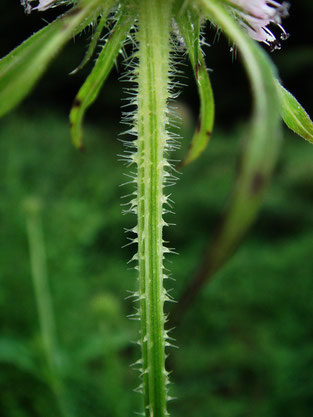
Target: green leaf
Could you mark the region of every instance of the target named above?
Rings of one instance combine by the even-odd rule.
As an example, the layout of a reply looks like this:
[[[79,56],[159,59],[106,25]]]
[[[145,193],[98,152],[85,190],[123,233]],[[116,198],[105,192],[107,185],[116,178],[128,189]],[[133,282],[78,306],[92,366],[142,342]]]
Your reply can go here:
[[[83,30],[100,12],[99,4],[101,4],[101,0],[81,0],[78,5],[56,20],[29,38],[0,61],[0,116],[4,115],[21,102],[30,91],[46,69],[49,63],[68,41],[76,34]]]
[[[277,79],[276,84],[279,95],[281,107],[281,116],[288,127],[297,134],[303,138],[313,144],[313,125],[312,121],[307,113],[294,96],[281,85]]]
[[[198,87],[200,102],[200,113],[195,132],[192,139],[187,155],[180,165],[183,166],[188,164],[198,158],[206,148],[210,140],[214,124],[215,109],[213,93],[210,80],[203,56],[200,45],[200,27],[199,16],[191,9],[177,15],[177,19],[180,31],[185,41],[190,61],[194,72],[196,83]]]
[[[251,84],[254,101],[254,108],[252,120],[239,163],[237,175],[232,194],[225,212],[223,221],[208,252],[208,257],[205,261],[207,276],[200,278],[204,281],[218,269],[222,266],[236,248],[255,219],[261,205],[266,188],[276,162],[281,136],[281,129],[279,109],[279,100],[276,85],[276,71],[267,55],[260,46],[249,37],[229,13],[227,9],[218,0],[198,0],[199,5],[212,21],[221,28],[238,49]]]
[[[264,50],[246,34],[229,12],[219,0],[196,0],[199,6],[207,17],[222,30],[238,49],[251,84],[254,102],[254,107],[252,119],[239,162],[236,179],[231,196],[224,212],[222,219],[211,243],[191,282],[185,288],[176,307],[170,316],[170,326],[175,326],[181,320],[182,316],[191,305],[196,296],[205,284],[225,263],[236,249],[254,221],[259,210],[277,158],[281,135],[281,120],[279,112],[279,99],[276,84],[276,71]]]
[[[73,142],[78,148],[82,148],[82,125],[84,116],[86,111],[98,96],[104,82],[111,70],[119,53],[123,43],[132,25],[133,21],[131,14],[121,11],[118,19],[110,36],[102,50],[92,71],[79,91],[75,99],[70,113],[71,133]]]
[[[84,58],[80,64],[75,70],[71,72],[71,76],[75,74],[83,68],[89,61],[94,53],[98,43],[100,37],[107,22],[107,15],[105,12],[101,17],[98,23],[95,31],[93,35],[92,36],[90,43]]]

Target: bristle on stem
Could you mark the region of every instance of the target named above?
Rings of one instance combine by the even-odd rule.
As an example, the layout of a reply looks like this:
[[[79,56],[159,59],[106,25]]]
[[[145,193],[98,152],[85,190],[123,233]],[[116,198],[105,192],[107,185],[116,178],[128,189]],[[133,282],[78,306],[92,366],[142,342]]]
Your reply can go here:
[[[138,50],[133,56],[128,70],[132,70],[131,81],[136,83],[136,87],[127,91],[130,97],[130,105],[136,108],[132,114],[126,113],[124,120],[130,127],[129,133],[136,136],[135,140],[126,145],[126,149],[135,149],[133,153],[127,153],[124,158],[126,163],[133,164],[137,167],[135,174],[130,173],[137,190],[126,211],[136,213],[138,221],[135,240],[138,245],[138,252],[132,259],[138,263],[139,281],[139,290],[131,295],[139,305],[138,311],[130,318],[140,319],[140,342],[142,353],[140,368],[142,383],[139,391],[144,393],[144,417],[167,417],[167,396],[168,374],[165,368],[165,348],[169,345],[167,333],[164,329],[165,322],[164,303],[170,299],[163,286],[163,280],[166,272],[163,265],[164,255],[172,251],[164,247],[163,228],[166,224],[162,216],[167,211],[164,206],[171,206],[171,199],[164,194],[164,187],[175,181],[169,175],[170,164],[166,159],[165,155],[172,145],[173,139],[169,137],[167,130],[169,123],[169,113],[168,102],[172,94],[170,83],[171,66],[170,62],[171,0],[139,0],[138,29],[136,36]]]

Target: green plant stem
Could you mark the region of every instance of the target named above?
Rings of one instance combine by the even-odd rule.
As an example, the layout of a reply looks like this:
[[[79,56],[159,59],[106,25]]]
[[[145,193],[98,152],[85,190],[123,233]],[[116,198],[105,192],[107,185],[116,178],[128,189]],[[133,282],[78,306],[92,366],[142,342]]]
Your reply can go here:
[[[163,193],[164,179],[167,174],[165,170],[167,163],[164,154],[168,137],[166,132],[167,118],[167,108],[169,76],[170,40],[170,15],[171,0],[139,0],[139,29],[137,37],[139,44],[138,56],[139,60],[138,73],[138,112],[136,116],[138,134],[136,160],[138,169],[137,184],[138,190],[137,201],[138,227],[138,262],[139,266],[141,335],[143,386],[145,417],[163,417],[167,415],[166,406],[166,389],[167,377],[165,369],[165,352],[166,340],[164,328],[165,321],[163,308],[166,295],[163,286],[163,259],[165,250],[163,246],[162,230],[165,223],[162,216],[164,199]]]
[[[45,354],[49,368],[54,368],[55,354],[57,348],[55,322],[54,317],[50,292],[48,283],[45,248],[43,238],[41,221],[39,211],[39,202],[37,205],[37,201],[27,201],[27,218],[26,216],[31,262],[31,273],[36,300],[41,334]]]
[[[40,213],[40,202],[32,198],[25,203],[26,219],[29,244],[31,264],[31,273],[38,313],[41,337],[48,369],[48,382],[57,399],[58,404],[61,414],[65,417],[73,417],[72,406],[68,396],[67,391],[61,376],[61,371],[59,363],[60,355],[57,339],[55,322],[51,294],[48,281],[45,246],[43,237]]]

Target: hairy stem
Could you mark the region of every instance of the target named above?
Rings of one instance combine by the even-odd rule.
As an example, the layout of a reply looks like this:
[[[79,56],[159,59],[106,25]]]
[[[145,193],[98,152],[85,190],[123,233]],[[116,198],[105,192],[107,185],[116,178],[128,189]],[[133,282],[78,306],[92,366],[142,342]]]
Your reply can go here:
[[[163,417],[167,415],[166,404],[166,390],[167,376],[165,368],[165,352],[166,340],[164,328],[165,321],[163,308],[166,295],[163,285],[163,259],[165,250],[163,246],[162,230],[164,225],[163,215],[163,205],[166,200],[163,194],[164,180],[167,174],[166,170],[167,162],[164,155],[167,145],[167,108],[169,76],[170,30],[171,0],[139,0],[139,29],[137,37],[139,44],[138,56],[139,60],[138,73],[138,112],[136,116],[136,124],[138,136],[137,143],[137,152],[135,158],[137,165],[137,185],[138,189],[137,200],[138,228],[138,257],[140,292],[139,296],[140,302],[141,333],[143,388],[145,410],[144,415],[148,417]]]

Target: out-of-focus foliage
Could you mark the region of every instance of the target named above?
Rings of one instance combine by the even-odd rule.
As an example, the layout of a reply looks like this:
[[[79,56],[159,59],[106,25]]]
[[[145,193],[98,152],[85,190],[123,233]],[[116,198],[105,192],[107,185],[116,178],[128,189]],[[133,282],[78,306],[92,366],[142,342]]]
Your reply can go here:
[[[125,319],[134,309],[125,291],[136,288],[135,271],[127,269],[126,263],[132,255],[131,247],[120,249],[125,242],[123,227],[132,227],[131,216],[121,217],[120,199],[128,190],[120,187],[125,169],[117,160],[116,154],[121,152],[121,145],[109,140],[117,134],[112,130],[87,129],[89,144],[86,153],[79,153],[71,147],[67,123],[59,116],[42,113],[29,116],[11,116],[3,122],[0,137],[0,158],[2,189],[0,201],[1,219],[0,313],[1,317],[0,356],[0,405],[5,417],[59,416],[55,398],[46,381],[45,361],[40,341],[38,320],[31,280],[23,202],[31,193],[41,200],[44,208],[42,215],[51,288],[62,355],[64,379],[77,416],[124,417],[139,409],[132,391],[137,382],[137,374],[127,365],[138,358],[138,348],[128,341],[137,339],[135,323]],[[175,383],[172,394],[180,399],[172,404],[172,416],[179,417],[182,413],[196,417],[209,414],[215,417],[252,415],[256,417],[310,417],[312,408],[313,371],[312,318],[313,262],[311,254],[313,237],[312,188],[312,161],[306,145],[291,135],[286,141],[275,178],[260,218],[249,238],[234,258],[206,289],[176,332],[177,345],[183,347],[171,353],[168,366],[175,369]],[[178,294],[193,272],[221,210],[232,179],[241,128],[233,135],[217,133],[209,154],[193,166],[188,167],[173,192],[176,203],[176,227],[170,228],[165,238],[182,254],[168,265],[176,279],[174,297]]]

